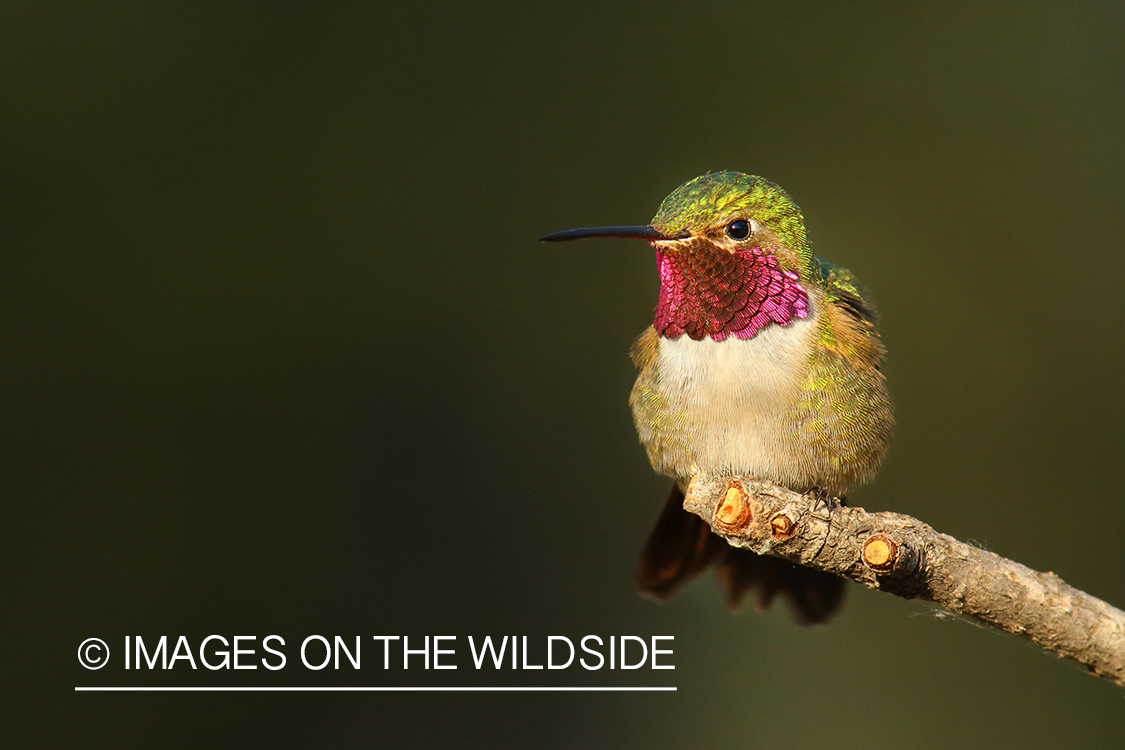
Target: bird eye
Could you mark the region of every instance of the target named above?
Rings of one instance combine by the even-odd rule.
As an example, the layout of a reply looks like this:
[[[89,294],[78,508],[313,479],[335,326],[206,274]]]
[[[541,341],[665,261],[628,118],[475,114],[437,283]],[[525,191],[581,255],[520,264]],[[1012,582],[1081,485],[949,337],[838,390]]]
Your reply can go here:
[[[751,231],[750,223],[746,220],[742,219],[738,219],[728,224],[725,229],[726,234],[731,238],[735,240],[744,240],[750,235]]]

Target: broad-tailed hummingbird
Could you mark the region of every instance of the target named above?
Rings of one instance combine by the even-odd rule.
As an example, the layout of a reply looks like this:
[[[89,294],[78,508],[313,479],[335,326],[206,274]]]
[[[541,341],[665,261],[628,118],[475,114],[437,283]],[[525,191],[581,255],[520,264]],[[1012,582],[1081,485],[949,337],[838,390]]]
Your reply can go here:
[[[695,472],[738,474],[775,482],[801,492],[816,491],[839,497],[874,475],[886,452],[893,424],[892,408],[880,367],[885,351],[875,327],[875,312],[849,271],[812,256],[801,211],[781,187],[760,177],[726,171],[699,176],[670,193],[649,225],[575,229],[544,236],[549,242],[596,237],[645,239],[655,250],[660,287],[653,323],[634,344],[631,356],[640,372],[630,398],[636,429],[655,470],[676,480],[671,494],[644,551],[637,576],[640,590],[661,600],[671,595],[683,582],[713,564],[731,606],[737,606],[748,590],[756,588],[763,607],[779,592],[787,596],[799,621],[822,622],[838,608],[843,595],[843,579],[729,546],[700,520],[682,509],[683,493]]]

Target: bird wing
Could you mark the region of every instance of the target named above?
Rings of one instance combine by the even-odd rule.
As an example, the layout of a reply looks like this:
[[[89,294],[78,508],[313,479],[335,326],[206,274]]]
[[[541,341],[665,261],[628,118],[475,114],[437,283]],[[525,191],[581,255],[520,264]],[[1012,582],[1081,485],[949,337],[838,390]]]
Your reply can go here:
[[[874,303],[853,274],[848,270],[823,259],[816,258],[823,280],[825,290],[831,300],[859,321],[874,325],[877,320],[877,313]]]

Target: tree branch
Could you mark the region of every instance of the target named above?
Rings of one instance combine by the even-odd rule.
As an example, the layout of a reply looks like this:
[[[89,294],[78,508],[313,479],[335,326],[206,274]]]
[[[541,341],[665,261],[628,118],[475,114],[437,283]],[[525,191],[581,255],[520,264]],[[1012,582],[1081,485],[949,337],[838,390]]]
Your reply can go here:
[[[1051,572],[1043,573],[954,539],[909,516],[888,512],[870,513],[861,508],[840,506],[835,500],[803,495],[777,485],[741,477],[699,475],[693,478],[686,493],[684,508],[702,518],[731,545],[776,556],[903,597],[924,599],[1006,631],[1025,636],[1039,645],[1083,664],[1092,672],[1125,687],[1125,612],[1068,585]]]

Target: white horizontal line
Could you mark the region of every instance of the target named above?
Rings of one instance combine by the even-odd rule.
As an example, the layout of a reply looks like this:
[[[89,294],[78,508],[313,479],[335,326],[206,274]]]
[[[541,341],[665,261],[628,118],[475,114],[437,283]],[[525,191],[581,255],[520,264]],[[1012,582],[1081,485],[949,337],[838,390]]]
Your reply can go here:
[[[213,686],[195,687],[183,686],[179,687],[111,686],[75,686],[75,692],[640,692],[677,691],[677,687],[623,687],[619,686],[603,687],[485,687],[481,686],[457,687],[442,686],[434,687],[394,687],[376,686],[372,687],[296,686],[274,687],[233,687]]]

